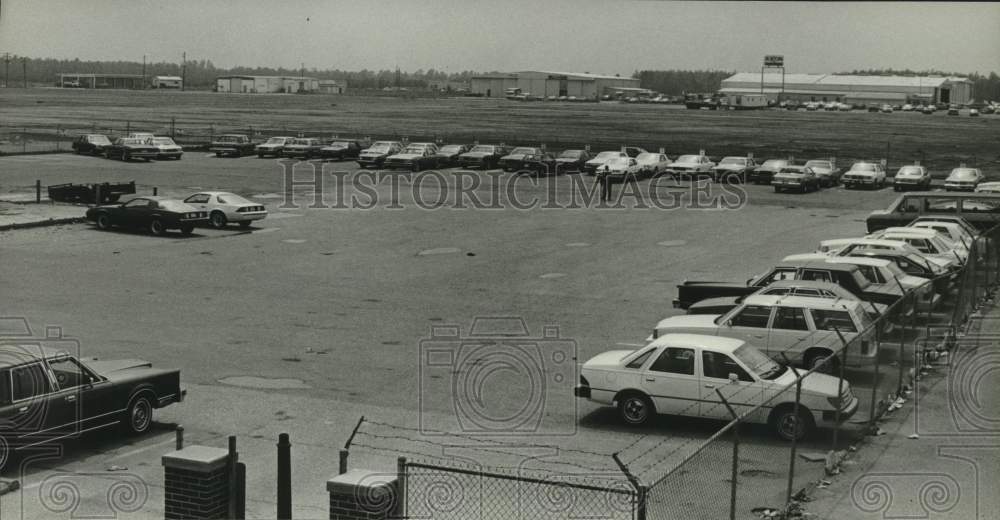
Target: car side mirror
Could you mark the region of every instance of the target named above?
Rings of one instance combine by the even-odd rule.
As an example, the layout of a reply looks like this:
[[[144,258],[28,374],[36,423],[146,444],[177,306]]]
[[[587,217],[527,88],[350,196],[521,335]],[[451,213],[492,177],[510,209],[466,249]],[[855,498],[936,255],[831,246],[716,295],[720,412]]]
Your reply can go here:
[[[736,373],[730,373],[729,372],[728,377],[730,383],[734,383],[738,382],[739,379]]]

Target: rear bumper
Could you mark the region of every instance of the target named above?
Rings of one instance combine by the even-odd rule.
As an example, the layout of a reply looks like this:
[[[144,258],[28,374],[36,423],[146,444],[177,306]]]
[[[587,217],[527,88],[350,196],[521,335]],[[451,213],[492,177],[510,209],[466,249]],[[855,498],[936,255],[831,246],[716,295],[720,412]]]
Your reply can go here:
[[[232,222],[247,222],[252,221],[261,220],[267,217],[268,213],[266,211],[264,212],[230,213],[232,214],[227,215],[227,219]]]

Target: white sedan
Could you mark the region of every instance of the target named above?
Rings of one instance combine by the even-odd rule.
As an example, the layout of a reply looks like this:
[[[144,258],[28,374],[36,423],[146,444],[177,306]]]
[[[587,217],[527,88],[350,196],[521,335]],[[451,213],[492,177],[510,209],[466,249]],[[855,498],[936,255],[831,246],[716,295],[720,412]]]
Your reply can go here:
[[[631,425],[646,424],[656,413],[726,420],[733,418],[723,401],[723,396],[738,415],[747,414],[743,421],[770,425],[776,435],[787,440],[804,438],[817,424],[836,425],[836,420],[845,421],[857,411],[859,402],[853,394],[849,383],[825,374],[813,373],[801,379],[801,397],[797,416],[794,407],[797,372],[773,361],[761,351],[741,340],[693,334],[669,334],[660,337],[645,347],[632,351],[623,350],[603,352],[582,365],[579,385],[573,390],[576,396],[603,405],[616,407],[623,421]]]
[[[237,222],[243,228],[249,227],[253,221],[260,220],[266,217],[268,213],[266,208],[260,204],[246,199],[238,195],[228,192],[207,191],[194,194],[184,199],[185,203],[208,212],[210,225],[218,229],[224,228],[230,222]]]
[[[648,176],[656,176],[664,173],[670,164],[670,160],[665,154],[648,152],[644,152],[639,154],[635,159],[638,164],[640,174]]]

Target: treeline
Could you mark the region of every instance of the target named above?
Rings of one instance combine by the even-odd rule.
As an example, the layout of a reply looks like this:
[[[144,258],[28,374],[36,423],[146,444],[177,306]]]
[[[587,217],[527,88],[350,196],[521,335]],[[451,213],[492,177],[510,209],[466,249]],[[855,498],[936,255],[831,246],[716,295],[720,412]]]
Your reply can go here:
[[[228,75],[257,75],[298,76],[303,74],[321,79],[346,80],[352,89],[379,88],[389,87],[424,88],[431,84],[449,81],[468,81],[477,71],[465,71],[450,73],[433,69],[412,71],[377,70],[346,71],[337,69],[249,67],[218,68],[209,60],[187,60],[184,75],[188,88],[214,88],[216,77]],[[143,74],[143,63],[132,61],[85,61],[77,59],[27,58],[26,67],[22,67],[22,56],[11,56],[9,67],[9,81],[12,86],[22,84],[24,70],[29,84],[55,84],[60,73]],[[150,62],[145,64],[145,74],[149,77],[157,75],[182,75],[182,64],[174,62]]]
[[[972,73],[961,73],[941,71],[935,69],[915,71],[910,69],[868,69],[866,70],[856,70],[849,72],[842,72],[836,74],[898,76],[955,76],[968,78],[973,84],[973,97],[975,101],[988,100],[1000,100],[1000,78],[995,71],[985,75],[976,72]]]
[[[669,95],[679,95],[687,93],[706,93],[718,91],[723,80],[731,76],[733,72],[713,70],[644,70],[633,73],[633,77],[640,79],[640,86],[654,91]]]

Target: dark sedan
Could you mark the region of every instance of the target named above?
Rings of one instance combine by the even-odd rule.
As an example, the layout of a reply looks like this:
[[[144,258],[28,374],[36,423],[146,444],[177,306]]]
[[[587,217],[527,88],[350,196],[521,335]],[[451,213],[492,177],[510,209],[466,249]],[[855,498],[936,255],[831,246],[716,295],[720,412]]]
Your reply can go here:
[[[108,230],[115,226],[148,229],[153,235],[161,236],[169,229],[178,229],[184,234],[190,234],[196,225],[206,223],[208,219],[207,213],[179,200],[156,197],[140,197],[121,204],[98,206],[87,210],[86,219],[95,222],[99,229]]]
[[[280,156],[304,159],[310,159],[314,157],[319,157],[324,146],[322,142],[318,139],[312,138],[297,138],[285,144],[280,154]]]
[[[149,362],[138,360],[102,360],[77,358],[73,342],[56,337],[42,340],[43,344],[13,344],[0,347],[0,383],[0,422],[0,468],[11,453],[41,445],[78,437],[87,432],[112,427],[123,427],[128,433],[141,434],[150,430],[154,410],[183,401],[185,392],[180,388],[180,372],[176,369],[155,369]]]
[[[497,163],[498,166],[505,171],[515,171],[518,169],[514,166],[517,165],[522,158],[528,155],[533,155],[541,153],[543,152],[540,148],[530,147],[516,147],[508,154],[500,158]]]
[[[257,152],[256,148],[256,144],[252,142],[249,136],[242,134],[225,134],[214,137],[211,142],[208,150],[219,157],[228,156],[241,157],[247,155],[251,155]]]
[[[523,155],[521,159],[514,161],[508,163],[512,170],[518,174],[531,174],[540,176],[555,175],[562,172],[557,169],[557,163],[555,158],[551,153],[541,153]]]
[[[458,158],[463,154],[467,152],[471,149],[471,145],[459,144],[450,144],[441,147],[438,151],[437,156],[440,158],[441,166],[454,166],[458,164]]]
[[[105,148],[104,155],[109,159],[117,158],[123,161],[128,161],[134,158],[149,161],[157,157],[160,153],[159,149],[151,144],[146,140],[141,138],[119,138],[112,144]]]
[[[75,154],[104,155],[106,148],[112,145],[112,143],[105,134],[87,134],[79,137],[73,141],[71,146]]]
[[[355,159],[359,157],[361,151],[369,146],[361,141],[349,140],[339,140],[334,140],[328,145],[321,148],[319,156],[326,160],[338,160]]]
[[[459,156],[459,164],[465,168],[478,167],[484,170],[496,168],[500,158],[507,154],[504,147],[496,145],[476,145],[470,151]]]
[[[557,168],[562,172],[580,172],[584,164],[591,158],[589,154],[586,150],[565,150],[556,157]]]

